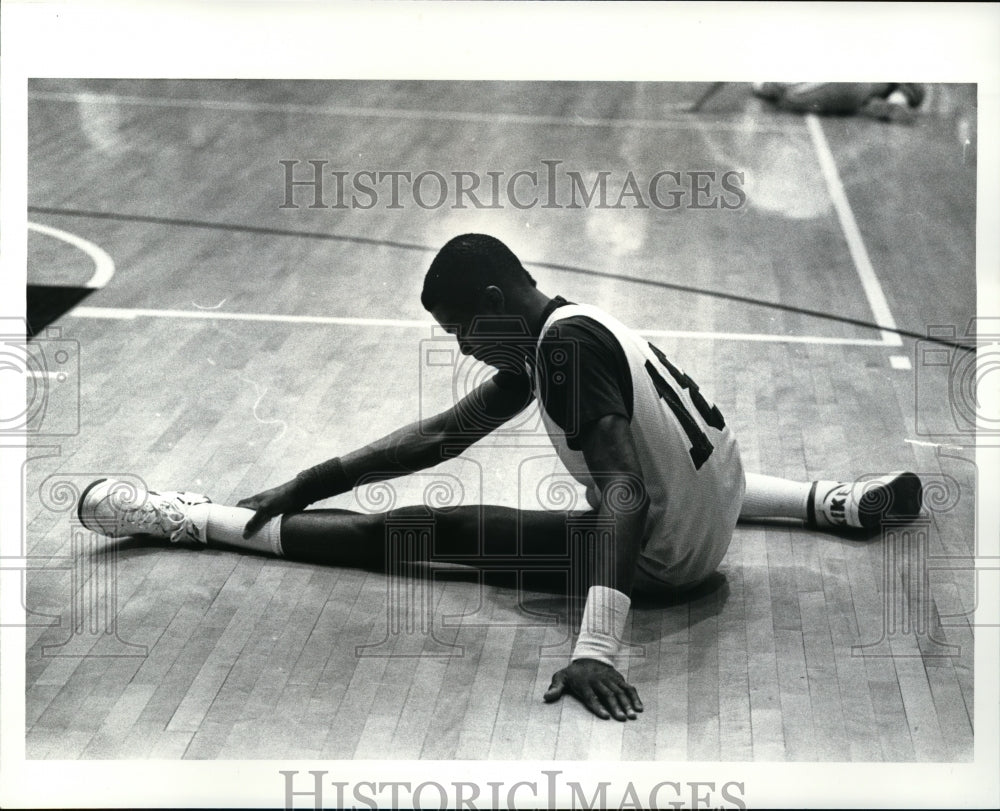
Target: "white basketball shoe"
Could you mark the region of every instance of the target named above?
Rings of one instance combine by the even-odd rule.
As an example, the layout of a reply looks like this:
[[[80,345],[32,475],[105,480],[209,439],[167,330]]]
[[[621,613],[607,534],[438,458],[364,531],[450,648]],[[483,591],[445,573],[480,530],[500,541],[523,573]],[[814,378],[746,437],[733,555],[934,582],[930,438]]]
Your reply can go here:
[[[826,481],[813,482],[807,505],[809,527],[824,529],[837,528],[863,530],[877,530],[887,520],[903,521],[912,520],[920,514],[922,503],[922,483],[918,476],[909,472],[898,472],[872,479],[850,483]]]
[[[203,495],[185,492],[160,492],[144,489],[124,480],[100,479],[91,483],[80,496],[77,513],[82,524],[89,529],[111,538],[118,538],[139,535],[177,542],[190,541],[202,544],[207,544],[206,530],[207,516],[205,510],[191,510],[195,506],[212,503],[210,499]]]

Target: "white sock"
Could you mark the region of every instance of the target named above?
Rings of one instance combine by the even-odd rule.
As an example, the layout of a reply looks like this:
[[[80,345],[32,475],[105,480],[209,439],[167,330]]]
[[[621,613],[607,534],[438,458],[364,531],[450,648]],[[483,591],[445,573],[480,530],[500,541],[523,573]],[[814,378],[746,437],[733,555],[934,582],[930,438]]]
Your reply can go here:
[[[208,540],[250,550],[269,553],[283,558],[283,553],[280,537],[281,516],[274,517],[254,535],[247,539],[242,536],[247,523],[254,514],[253,510],[210,503],[193,506],[188,513],[191,520],[205,527],[205,535]]]
[[[746,477],[746,490],[740,513],[740,519],[784,517],[805,520],[808,516],[808,504],[812,483],[801,482],[760,474],[747,472]]]

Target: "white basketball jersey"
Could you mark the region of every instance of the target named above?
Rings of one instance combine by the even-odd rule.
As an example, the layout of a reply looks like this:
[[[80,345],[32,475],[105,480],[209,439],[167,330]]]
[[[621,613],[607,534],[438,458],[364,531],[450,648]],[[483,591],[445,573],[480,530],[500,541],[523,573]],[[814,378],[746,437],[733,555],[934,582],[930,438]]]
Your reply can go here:
[[[715,571],[727,551],[743,499],[745,480],[737,442],[718,411],[703,399],[695,384],[640,336],[603,311],[593,306],[572,304],[558,307],[543,324],[542,337],[557,321],[582,315],[603,325],[618,341],[628,362],[633,394],[633,416],[629,428],[642,468],[646,488],[650,501],[638,564],[646,574],[666,584],[681,586],[699,582]],[[541,415],[558,454],[570,473],[592,493],[596,491],[582,452],[568,448],[564,433],[541,406]],[[541,381],[536,378],[536,391],[542,391]]]

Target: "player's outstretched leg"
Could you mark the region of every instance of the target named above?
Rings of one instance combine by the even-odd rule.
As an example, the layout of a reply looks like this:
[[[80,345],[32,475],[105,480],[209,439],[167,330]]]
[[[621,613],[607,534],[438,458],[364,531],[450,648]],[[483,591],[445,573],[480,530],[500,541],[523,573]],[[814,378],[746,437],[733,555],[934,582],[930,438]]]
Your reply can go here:
[[[282,555],[280,540],[280,518],[273,519],[250,539],[242,539],[242,531],[254,511],[214,504],[207,496],[181,491],[157,491],[144,489],[130,482],[113,479],[99,479],[88,486],[81,495],[77,509],[78,518],[86,528],[112,538],[143,536],[177,543],[184,542],[205,545],[211,540],[253,550]]]
[[[746,477],[746,492],[740,514],[740,520],[756,520],[772,518],[789,518],[801,520],[812,528],[840,530],[877,530],[885,519],[912,520],[919,515],[922,502],[922,483],[917,475],[907,472],[896,472],[872,479],[855,482],[820,481],[800,482],[749,472]]]
[[[439,510],[418,506],[398,508],[389,513],[361,513],[340,509],[316,509],[275,517],[250,538],[243,538],[243,530],[255,511],[212,503],[207,497],[191,493],[144,490],[121,480],[103,479],[90,484],[79,499],[78,516],[85,527],[112,538],[144,536],[172,542],[227,546],[322,564],[384,570],[387,558],[387,522],[410,523],[430,520],[434,528],[433,543],[426,548],[396,550],[414,559],[475,565],[483,557],[495,565],[501,557],[524,568],[552,568],[551,559],[567,555],[566,522],[571,515],[579,519],[586,514],[520,510],[500,506],[472,505]]]

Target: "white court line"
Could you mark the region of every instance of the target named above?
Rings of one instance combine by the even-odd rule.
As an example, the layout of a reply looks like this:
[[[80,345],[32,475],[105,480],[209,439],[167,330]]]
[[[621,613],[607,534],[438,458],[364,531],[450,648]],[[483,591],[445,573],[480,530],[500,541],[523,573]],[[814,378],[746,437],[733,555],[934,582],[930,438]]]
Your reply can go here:
[[[133,320],[139,317],[174,318],[192,320],[217,320],[375,327],[429,329],[437,326],[433,321],[345,317],[225,312],[217,310],[193,310],[145,309],[79,306],[65,314],[71,317],[118,320]],[[688,331],[676,330],[636,330],[642,336],[749,342],[766,342],[861,346],[884,346],[881,339],[859,339],[822,336],[782,335],[772,334]]]
[[[883,346],[902,346],[902,339],[894,330],[897,326],[873,267],[848,200],[833,156],[818,118],[812,114],[807,114],[805,118],[830,195],[871,310],[876,322],[888,328],[880,331]]]
[[[87,254],[94,263],[94,272],[88,282],[82,285],[87,288],[96,289],[104,287],[114,274],[115,268],[113,260],[103,249],[91,242],[69,232],[28,221],[27,226],[29,230],[57,239],[73,246]]]
[[[844,338],[829,336],[814,336],[784,335],[761,333],[743,333],[696,331],[664,330],[636,330],[637,333],[645,337],[660,337],[739,341],[744,342],[763,342],[796,343],[823,345],[871,346],[880,347],[884,345],[882,339],[866,339]]]
[[[956,445],[917,440],[906,438],[903,442],[913,445],[924,447],[942,448],[946,449],[961,450],[965,448]]]
[[[132,320],[138,317],[152,317],[203,320],[225,320],[332,325],[404,328],[426,328],[434,326],[434,322],[413,320],[273,314],[227,312],[218,310],[185,310],[163,309],[122,308],[79,306],[70,311],[65,315],[86,318]]]
[[[193,108],[235,112],[267,112],[271,113],[426,121],[443,121],[500,125],[506,124],[540,126],[558,126],[592,128],[626,128],[660,130],[684,129],[699,126],[695,115],[687,112],[690,103],[666,103],[661,106],[665,113],[676,117],[662,119],[590,118],[579,116],[546,116],[496,112],[492,113],[362,107],[331,105],[327,106],[289,103],[250,102],[196,98],[169,98],[90,93],[69,93],[53,91],[33,91],[28,98],[44,101],[90,104],[113,104],[173,108]],[[713,127],[727,131],[789,132],[789,127],[769,125],[749,120],[738,122],[713,121]]]

